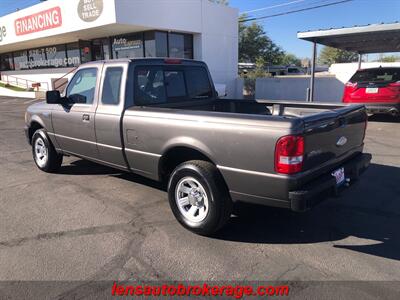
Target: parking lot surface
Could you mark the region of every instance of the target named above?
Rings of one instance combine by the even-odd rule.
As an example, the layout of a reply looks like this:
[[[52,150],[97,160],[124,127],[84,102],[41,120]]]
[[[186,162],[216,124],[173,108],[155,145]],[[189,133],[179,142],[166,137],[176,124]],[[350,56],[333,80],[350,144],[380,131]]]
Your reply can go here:
[[[400,123],[392,119],[372,117],[368,125],[365,151],[373,154],[373,163],[360,181],[339,198],[332,198],[306,213],[298,214],[285,210],[269,208],[243,208],[242,214],[232,218],[231,223],[213,238],[201,237],[182,228],[175,220],[169,208],[166,193],[158,183],[75,158],[66,158],[59,174],[46,174],[37,169],[32,159],[30,147],[26,142],[23,132],[24,110],[34,100],[5,98],[1,97],[0,105],[0,280],[105,280],[109,279],[190,280],[400,280]]]

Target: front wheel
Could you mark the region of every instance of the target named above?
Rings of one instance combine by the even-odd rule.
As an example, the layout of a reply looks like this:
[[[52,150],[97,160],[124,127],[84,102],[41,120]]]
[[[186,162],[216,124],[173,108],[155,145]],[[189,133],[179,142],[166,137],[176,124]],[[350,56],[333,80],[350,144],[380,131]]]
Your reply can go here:
[[[225,225],[229,219],[232,209],[232,203],[225,183],[221,175],[215,166],[209,162],[193,160],[193,161],[184,162],[175,169],[170,177],[168,188],[168,194],[170,206],[177,220],[186,228],[193,232],[203,235],[211,235]]]
[[[62,155],[57,153],[47,135],[43,129],[38,129],[34,134],[32,138],[32,152],[34,160],[36,164],[39,169],[45,172],[56,172],[60,168],[62,163],[63,157]]]

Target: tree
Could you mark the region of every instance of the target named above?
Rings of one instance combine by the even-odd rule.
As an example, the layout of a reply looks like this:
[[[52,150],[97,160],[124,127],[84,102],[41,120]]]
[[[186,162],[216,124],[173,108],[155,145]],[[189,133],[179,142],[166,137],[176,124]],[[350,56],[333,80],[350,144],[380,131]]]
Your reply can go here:
[[[303,64],[302,63],[301,59],[300,59],[293,54],[289,53],[285,53],[280,64],[287,66],[292,65],[294,65],[299,67]]]
[[[358,59],[358,54],[356,53],[325,46],[321,51],[318,60],[320,64],[323,64],[330,65],[334,63],[341,63],[356,62]]]
[[[400,61],[400,56],[392,55],[387,55],[389,56],[384,56],[378,61],[383,62],[393,62]]]
[[[255,62],[261,58],[266,64],[278,64],[284,56],[283,50],[272,41],[266,34],[262,26],[254,22],[248,25],[244,22],[239,22],[239,62]],[[240,20],[246,19],[247,15],[241,15]]]

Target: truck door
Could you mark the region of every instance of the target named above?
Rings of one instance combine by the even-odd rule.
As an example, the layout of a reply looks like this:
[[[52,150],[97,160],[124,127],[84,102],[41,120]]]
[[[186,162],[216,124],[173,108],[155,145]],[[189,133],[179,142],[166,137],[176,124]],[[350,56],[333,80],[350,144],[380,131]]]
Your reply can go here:
[[[128,64],[124,63],[108,63],[104,65],[102,73],[102,82],[100,86],[100,91],[99,100],[95,116],[95,129],[97,142],[97,146],[100,160],[106,163],[119,168],[127,168],[125,161],[123,152],[121,120],[124,108],[125,92],[125,83],[127,82]]]
[[[99,64],[79,69],[72,78],[66,89],[65,95],[68,99],[67,104],[59,105],[52,113],[52,122],[56,139],[62,150],[87,158],[98,159],[98,152],[96,144],[94,118],[98,95],[98,83],[102,67],[102,64]]]

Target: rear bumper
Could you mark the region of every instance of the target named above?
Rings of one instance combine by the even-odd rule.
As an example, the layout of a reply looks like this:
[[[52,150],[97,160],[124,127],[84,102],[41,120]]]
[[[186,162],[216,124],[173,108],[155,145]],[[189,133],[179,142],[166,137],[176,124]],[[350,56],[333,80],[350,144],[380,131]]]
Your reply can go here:
[[[368,167],[372,158],[371,154],[363,153],[343,164],[345,172],[346,184],[339,188],[337,187],[335,178],[329,173],[319,177],[318,179],[312,181],[301,187],[301,189],[289,192],[290,206],[291,210],[299,212],[306,211],[325,199],[328,195],[337,195],[344,189],[360,177],[360,176]]]
[[[337,194],[350,185],[366,170],[370,163],[372,155],[359,152],[359,153],[344,160],[332,163],[326,167],[322,167],[308,174],[300,173],[295,176],[279,176],[267,174],[253,174],[249,172],[245,174],[236,172],[231,172],[225,169],[220,169],[225,179],[230,187],[239,187],[236,189],[230,189],[230,193],[231,197],[234,202],[240,202],[285,208],[300,212],[308,210],[330,196]],[[336,180],[331,174],[333,171],[343,167],[345,171],[345,176],[349,182],[340,188],[336,188]],[[307,179],[310,177],[314,179]]]
[[[400,103],[373,103],[369,104],[365,104],[367,111],[367,113],[374,114],[383,114],[400,115]]]

